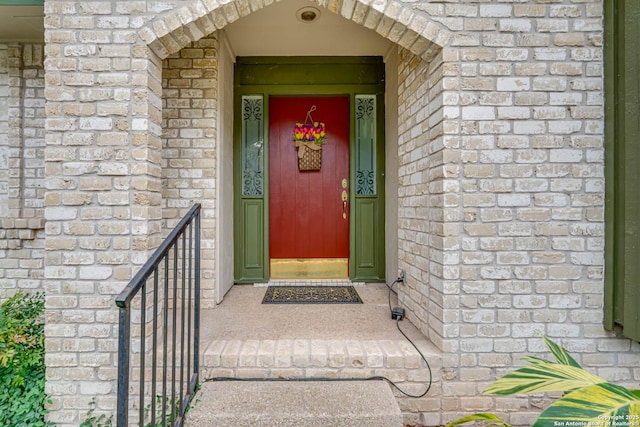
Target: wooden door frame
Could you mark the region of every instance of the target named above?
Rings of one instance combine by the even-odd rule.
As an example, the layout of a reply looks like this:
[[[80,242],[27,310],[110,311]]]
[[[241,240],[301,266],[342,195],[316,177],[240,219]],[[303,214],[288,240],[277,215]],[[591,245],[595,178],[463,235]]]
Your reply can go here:
[[[356,198],[355,191],[350,191],[350,268],[349,275],[351,280],[385,281],[384,210],[384,64],[381,57],[249,57],[237,58],[234,79],[234,202],[234,262],[235,283],[259,283],[269,281],[269,269],[268,158],[269,97],[274,96],[348,96],[350,101],[350,187],[355,189],[355,115],[354,108],[356,96],[365,95],[374,96],[376,108],[376,146],[375,150],[377,194],[373,197]],[[242,171],[243,108],[248,96],[260,101],[262,107],[260,119],[262,146],[261,194],[252,196],[244,194]],[[354,261],[360,250],[357,243],[365,233],[371,233],[373,229],[375,236],[375,252],[361,269]],[[354,213],[360,202],[371,202],[375,199],[375,207],[367,231],[359,230]]]

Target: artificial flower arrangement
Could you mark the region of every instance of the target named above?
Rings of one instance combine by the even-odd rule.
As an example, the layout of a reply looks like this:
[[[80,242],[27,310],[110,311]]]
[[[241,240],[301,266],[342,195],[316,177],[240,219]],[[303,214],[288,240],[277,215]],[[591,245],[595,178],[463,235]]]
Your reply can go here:
[[[294,127],[293,137],[298,153],[298,168],[302,171],[315,171],[320,170],[322,159],[322,145],[326,139],[326,129],[324,123],[312,121],[311,113],[316,110],[316,106],[312,105],[308,112],[304,122],[297,122]]]
[[[297,122],[294,127],[294,141],[311,142],[320,145],[326,140],[326,129],[324,123],[315,122],[312,124],[301,123]]]

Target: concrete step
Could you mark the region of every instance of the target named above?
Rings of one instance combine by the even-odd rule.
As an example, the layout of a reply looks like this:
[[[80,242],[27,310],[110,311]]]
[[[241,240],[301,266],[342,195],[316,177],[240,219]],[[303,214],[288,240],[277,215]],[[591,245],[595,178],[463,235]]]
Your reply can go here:
[[[353,427],[357,426],[376,427],[403,427],[403,418],[396,400],[388,384],[383,381],[373,380],[371,381],[333,381],[329,382],[313,381],[279,381],[275,382],[253,381],[217,381],[204,383],[194,398],[193,406],[187,414],[184,427],[227,427],[250,426],[279,427]]]
[[[386,377],[398,385],[402,390],[415,395],[421,394],[429,382],[434,381],[427,396],[417,399],[410,398],[393,389],[398,404],[407,424],[416,424],[420,413],[430,413],[439,410],[439,396],[441,392],[440,376],[442,369],[441,355],[434,349],[433,345],[425,340],[417,341],[419,347],[429,362],[431,368],[430,372],[420,355],[406,339],[399,340],[328,340],[306,339],[252,340],[214,340],[207,345],[200,362],[200,378],[202,382],[219,377],[273,379],[306,379],[321,378],[364,379],[376,376]]]
[[[406,340],[351,340],[281,339],[279,340],[216,340],[208,344],[201,360],[201,378],[205,379],[219,376],[248,377],[263,376],[272,378],[283,377],[289,378],[298,377],[331,376],[341,377],[378,375],[380,370],[401,369],[413,372],[416,381],[423,381],[427,368],[417,350]],[[431,343],[419,340],[418,344],[429,359],[437,359]],[[355,373],[359,370],[365,370],[365,373]]]

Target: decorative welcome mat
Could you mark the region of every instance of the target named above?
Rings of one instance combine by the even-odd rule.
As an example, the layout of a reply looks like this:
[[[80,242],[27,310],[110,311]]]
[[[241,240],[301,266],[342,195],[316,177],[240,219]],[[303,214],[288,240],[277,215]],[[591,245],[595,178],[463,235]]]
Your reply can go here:
[[[263,304],[361,304],[362,302],[358,294],[353,286],[269,286],[262,301]]]

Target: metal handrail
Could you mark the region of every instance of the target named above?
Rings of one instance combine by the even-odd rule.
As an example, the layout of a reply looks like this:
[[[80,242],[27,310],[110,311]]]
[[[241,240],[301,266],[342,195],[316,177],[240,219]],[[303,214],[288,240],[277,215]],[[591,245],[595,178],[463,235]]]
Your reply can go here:
[[[187,213],[118,296],[115,301],[119,309],[117,424],[118,427],[129,427],[129,400],[131,365],[131,309],[134,298],[140,295],[140,350],[138,415],[139,425],[164,426],[169,425],[176,427],[181,426],[189,401],[197,386],[199,373],[200,289],[200,204],[196,204]],[[147,356],[147,338],[146,332],[148,310],[152,310],[151,348]],[[146,363],[147,357],[151,358],[151,384],[150,397],[145,386]],[[158,335],[162,335],[162,361],[158,360]],[[147,307],[147,294],[150,290],[153,294],[152,307]],[[158,381],[157,374],[160,368],[163,377]],[[161,314],[163,322],[161,329],[158,324]],[[170,291],[173,305],[169,307]],[[185,385],[185,370],[189,377]],[[161,384],[161,394],[155,394]],[[178,329],[180,329],[180,342],[178,343]],[[159,301],[160,292],[164,298]]]

